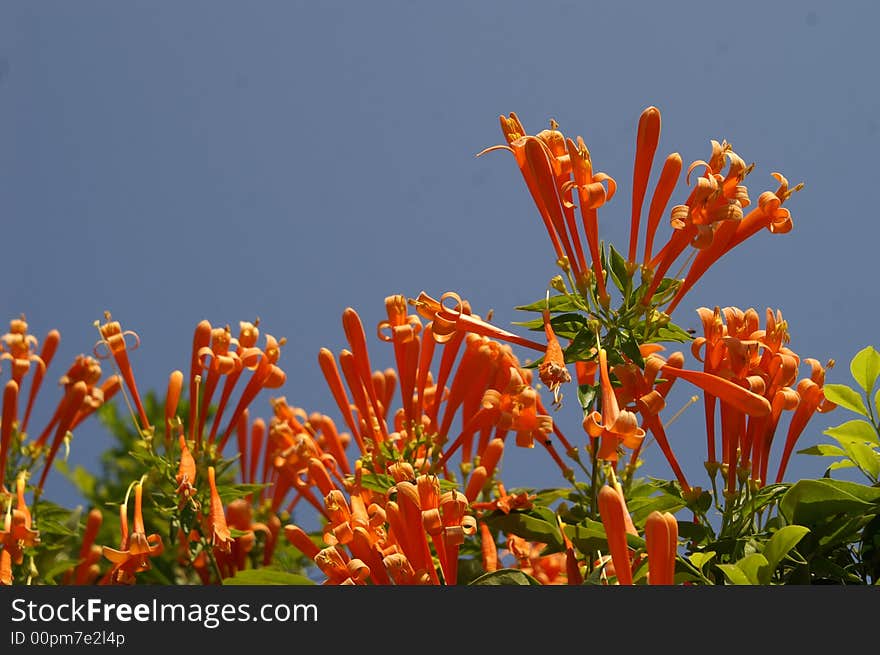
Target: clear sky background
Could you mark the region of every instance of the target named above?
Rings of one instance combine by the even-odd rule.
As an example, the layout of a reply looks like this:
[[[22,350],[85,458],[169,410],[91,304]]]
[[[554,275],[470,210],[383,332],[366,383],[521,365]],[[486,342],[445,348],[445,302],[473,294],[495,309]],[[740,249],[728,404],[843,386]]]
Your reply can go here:
[[[773,170],[807,186],[789,202],[795,229],[782,237],[763,232],[714,266],[675,313],[678,324],[698,329],[697,306],[779,307],[790,324],[791,347],[802,356],[839,361],[828,381],[849,383],[848,360],[866,344],[878,345],[876,174],[880,137],[875,31],[880,15],[877,3],[743,3],[430,2],[79,2],[1,2],[0,7],[0,213],[2,224],[0,307],[4,323],[24,312],[35,336],[57,327],[63,338],[48,380],[56,381],[76,354],[90,352],[98,334],[92,324],[107,310],[142,339],[132,358],[141,389],[164,389],[171,369],[187,371],[193,328],[204,317],[216,325],[260,318],[263,331],[289,340],[279,361],[289,377],[282,392],[291,404],[338,416],[315,359],[320,347],[346,348],[340,317],[346,305],[358,309],[370,335],[388,294],[457,291],[483,316],[491,307],[501,327],[524,317],[512,307],[539,298],[556,270],[551,245],[511,156],[502,152],[476,159],[475,153],[502,140],[497,117],[515,110],[532,134],[556,119],[566,134],[584,136],[597,169],[616,177],[622,193],[600,212],[602,237],[625,247],[636,123],[644,106],[657,105],[664,117],[658,160],[677,150],[686,164],[710,155],[709,139],[726,139],[755,170],[747,180],[752,200],[775,185]],[[671,440],[693,484],[704,484],[705,441],[701,410],[694,406],[671,432]],[[509,449],[502,473],[508,485],[560,485],[561,479],[543,450]],[[77,431],[70,463],[92,466],[109,440],[92,421]],[[555,418],[571,440],[584,443],[574,386]],[[827,441],[820,431],[854,416],[840,410],[814,419],[798,446]],[[828,461],[796,455],[787,478],[820,476]],[[34,425],[41,427],[57,401],[57,389],[46,385]],[[672,474],[656,447],[649,451],[644,472],[669,478]],[[374,340],[370,348],[375,367],[391,364],[391,350]],[[70,487],[54,472],[47,489],[61,503]],[[670,412],[694,392],[680,382]],[[267,393],[252,410],[268,416]],[[672,202],[684,199],[683,183]]]

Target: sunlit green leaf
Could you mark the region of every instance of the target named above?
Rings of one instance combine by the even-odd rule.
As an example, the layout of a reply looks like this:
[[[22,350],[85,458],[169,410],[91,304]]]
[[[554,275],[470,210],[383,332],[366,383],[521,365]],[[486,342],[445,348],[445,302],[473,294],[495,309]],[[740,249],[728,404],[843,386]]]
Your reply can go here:
[[[845,456],[845,451],[840,447],[828,444],[818,444],[801,450],[795,451],[799,454],[802,454],[820,456],[829,456],[840,457]]]
[[[866,392],[870,392],[873,388],[880,373],[880,354],[871,346],[867,346],[856,354],[850,362],[850,370],[854,379],[862,388]]]
[[[745,572],[740,569],[736,564],[719,564],[718,567],[732,585],[749,585],[753,584],[748,577]]]
[[[768,561],[764,555],[759,553],[753,553],[743,558],[737,562],[737,566],[745,575],[751,585],[768,584],[773,569],[769,565]]]
[[[829,384],[824,384],[823,388],[826,399],[840,406],[855,412],[863,416],[869,416],[861,396],[857,391],[843,384]]]
[[[715,551],[706,551],[704,552],[695,552],[688,555],[688,558],[695,567],[701,572],[702,572],[705,565],[717,556]]]
[[[679,497],[663,493],[664,494],[647,497],[634,497],[627,501],[627,505],[634,523],[638,526],[643,525],[648,516],[654,511],[674,513],[680,509],[686,506],[685,501]]]
[[[259,568],[257,569],[247,569],[236,573],[234,577],[227,578],[223,579],[223,585],[227,586],[232,585],[315,585],[313,581],[304,576],[268,568]]]
[[[789,522],[809,526],[834,514],[855,514],[865,512],[875,512],[880,510],[880,489],[842,480],[821,479],[817,480],[800,480],[787,491],[780,503],[780,510]]]
[[[473,580],[470,584],[474,586],[505,586],[509,585],[520,586],[541,586],[541,583],[536,579],[517,569],[502,569],[485,574]]]
[[[773,534],[771,538],[767,543],[762,553],[769,565],[769,572],[772,573],[778,566],[783,559],[810,530],[806,527],[798,525],[790,525],[782,528]],[[763,584],[769,583],[769,576],[765,579],[761,579]]]
[[[843,447],[850,459],[874,481],[876,482],[880,473],[880,453],[867,444],[855,442],[842,442]]]
[[[855,439],[866,442],[878,443],[878,437],[877,432],[871,423],[867,421],[859,419],[855,419],[844,422],[840,425],[831,427],[823,431],[824,434],[837,438]]]

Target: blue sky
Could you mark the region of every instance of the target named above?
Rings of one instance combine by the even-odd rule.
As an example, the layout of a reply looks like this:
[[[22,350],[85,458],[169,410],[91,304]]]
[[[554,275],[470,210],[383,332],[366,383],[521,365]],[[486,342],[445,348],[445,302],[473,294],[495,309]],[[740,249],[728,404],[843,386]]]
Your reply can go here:
[[[260,318],[263,331],[289,339],[280,361],[289,378],[281,391],[292,405],[333,414],[335,408],[317,367],[317,350],[346,348],[340,318],[345,306],[355,307],[368,327],[381,320],[385,295],[457,292],[503,327],[520,318],[512,307],[541,297],[555,270],[551,246],[511,157],[502,152],[476,159],[475,153],[502,140],[497,117],[515,110],[532,133],[556,119],[565,133],[586,138],[596,168],[617,178],[622,194],[600,213],[602,237],[622,245],[628,233],[628,199],[637,118],[646,105],[659,106],[664,120],[658,158],[677,150],[686,163],[709,156],[709,139],[727,139],[755,170],[748,179],[752,199],[775,185],[769,173],[779,171],[806,188],[789,201],[795,228],[788,236],[760,234],[713,268],[675,313],[679,325],[698,328],[697,306],[779,307],[790,324],[793,349],[803,356],[839,361],[828,381],[848,382],[848,359],[877,338],[876,219],[868,191],[874,188],[880,129],[873,38],[880,11],[874,3],[741,3],[733,7],[695,3],[346,3],[266,2],[80,3],[4,3],[0,9],[0,210],[4,227],[0,305],[9,320],[23,312],[37,337],[56,327],[63,337],[49,380],[57,379],[76,354],[90,352],[97,335],[92,323],[107,311],[142,338],[133,362],[141,388],[162,389],[172,369],[187,369],[193,328],[203,318],[216,325]],[[669,436],[694,484],[700,484],[705,449],[701,413],[692,407]],[[544,452],[507,451],[504,477],[514,484],[555,485],[561,482]],[[108,442],[93,422],[79,429],[70,462],[89,466]],[[574,388],[555,418],[571,440],[582,439]],[[814,420],[799,445],[825,441],[820,430],[853,417],[840,410]],[[825,461],[796,455],[788,478],[821,475]],[[671,477],[656,448],[644,471]],[[38,411],[46,418],[58,396],[47,386]],[[373,341],[374,366],[390,364],[391,353]],[[55,473],[48,491],[62,495],[67,484]],[[673,410],[692,392],[681,385]]]

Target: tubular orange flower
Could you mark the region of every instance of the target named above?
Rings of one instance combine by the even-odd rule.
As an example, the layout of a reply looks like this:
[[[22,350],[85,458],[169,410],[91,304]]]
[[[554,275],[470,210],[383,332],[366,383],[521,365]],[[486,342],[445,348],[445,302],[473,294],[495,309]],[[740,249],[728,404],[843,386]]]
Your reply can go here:
[[[2,422],[0,422],[0,490],[5,490],[5,484],[4,484],[9,447],[12,435],[13,429],[17,420],[17,411],[19,386],[17,382],[9,379],[4,388],[2,411]]]
[[[605,529],[608,545],[618,582],[622,585],[633,585],[628,546],[626,540],[626,524],[625,515],[627,511],[624,499],[613,487],[604,484],[598,494],[598,503],[601,520]]]
[[[539,376],[541,380],[553,394],[554,406],[560,406],[562,397],[560,390],[561,385],[571,381],[571,376],[565,366],[563,351],[551,325],[549,312],[546,308],[543,312],[544,328],[547,339],[547,346],[543,360],[539,367]]]
[[[678,525],[673,515],[667,512],[652,511],[646,520],[645,525],[645,538],[648,554],[649,576],[648,580],[650,585],[674,585],[674,572],[677,549]]]
[[[103,515],[99,509],[94,508],[87,514],[86,525],[79,553],[79,561],[75,567],[67,573],[66,579],[69,584],[84,585],[93,583],[101,573],[98,564],[102,556],[102,548],[94,544],[103,521]]]
[[[101,584],[134,584],[136,580],[136,574],[151,569],[150,558],[160,555],[164,549],[163,543],[160,535],[156,534],[146,535],[144,525],[142,511],[142,498],[143,488],[140,482],[134,483],[135,503],[133,518],[133,532],[129,535],[127,513],[127,499],[120,507],[120,525],[121,537],[119,550],[104,546],[103,555],[113,563],[113,567],[102,579]]]
[[[23,548],[36,546],[40,542],[38,531],[31,529],[32,518],[24,497],[25,483],[24,475],[17,477],[16,484],[16,510],[11,510],[11,498],[6,512],[3,529],[0,533],[0,544],[3,548],[0,557],[0,584],[11,585],[13,581],[11,564],[20,565],[23,561]]]
[[[210,505],[208,519],[208,527],[211,537],[211,545],[220,552],[229,553],[232,545],[232,539],[231,532],[227,525],[224,508],[216,485],[215,470],[213,466],[208,467],[208,478],[210,489]]]
[[[123,331],[119,322],[111,320],[110,312],[105,312],[105,323],[96,322],[102,339],[95,345],[94,354],[99,359],[105,359],[112,356],[123,380],[132,396],[141,422],[141,429],[149,431],[151,427],[142,403],[128,356],[129,348],[126,342],[126,337],[131,336],[134,340],[131,350],[137,349],[140,343],[138,335],[131,330]],[[103,345],[104,351],[98,348]]]
[[[601,386],[601,413],[595,410],[584,417],[583,426],[591,438],[602,438],[597,456],[601,460],[616,462],[618,458],[618,449],[621,444],[630,449],[638,447],[645,435],[645,431],[639,426],[634,413],[620,409],[610,380],[607,362],[607,351],[603,348],[599,348],[599,366]]]
[[[498,560],[497,546],[488,525],[484,522],[480,522],[479,525],[481,540],[481,552],[483,569],[487,572],[493,572],[497,570],[499,565]]]

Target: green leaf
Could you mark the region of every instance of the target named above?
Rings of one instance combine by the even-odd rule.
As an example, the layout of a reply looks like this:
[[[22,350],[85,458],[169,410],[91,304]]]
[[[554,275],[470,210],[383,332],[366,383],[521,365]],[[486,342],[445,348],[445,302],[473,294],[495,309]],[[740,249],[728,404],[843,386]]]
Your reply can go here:
[[[612,280],[623,295],[626,300],[632,287],[632,278],[627,270],[625,258],[609,243],[610,256],[611,255],[610,269]]]
[[[852,388],[842,384],[825,384],[823,388],[826,399],[840,406],[855,412],[863,416],[868,417],[869,415],[860,394]]]
[[[630,330],[626,330],[622,336],[620,347],[622,352],[640,368],[644,369],[645,363],[639,347],[639,345],[636,339]]]
[[[853,439],[865,442],[879,443],[877,432],[871,423],[867,421],[859,419],[852,419],[840,425],[831,427],[823,431],[823,434],[836,438]]]
[[[239,572],[233,577],[223,579],[223,585],[300,585],[315,585],[313,581],[304,576],[268,568],[260,568],[258,569],[247,569]]]
[[[564,529],[569,538],[581,553],[589,553],[597,550],[606,551],[608,547],[606,534],[602,522],[589,519],[585,519],[581,523],[574,525],[566,525]],[[626,536],[628,545],[636,550],[645,548],[644,539],[638,536],[627,534]]]
[[[541,583],[536,579],[517,569],[502,569],[487,573],[473,580],[469,585],[478,586],[506,586],[510,585],[521,586],[541,586]]]
[[[736,564],[719,564],[718,567],[732,585],[749,585],[753,584],[749,579],[745,572],[740,569]]]
[[[768,584],[770,581],[770,577],[783,559],[810,530],[804,526],[796,525],[790,525],[782,528],[775,533],[766,545],[762,553],[769,565],[768,569],[769,573],[766,578],[761,580],[762,584]]]
[[[667,512],[673,513],[686,506],[686,502],[682,498],[663,493],[663,494],[658,496],[640,497],[631,498],[627,503],[634,524],[641,527],[652,511]]]
[[[580,314],[574,313],[564,313],[551,318],[550,323],[557,337],[562,338],[570,339],[574,338],[577,334],[587,323],[587,319]],[[521,326],[534,331],[544,331],[544,326],[543,317],[529,321],[519,322],[513,322],[513,325]]]
[[[695,337],[680,327],[672,323],[668,323],[668,324],[657,329],[656,336],[650,341],[654,342],[657,341],[686,343],[693,340]]]
[[[525,512],[513,511],[508,514],[497,511],[485,518],[490,527],[496,530],[500,530],[506,534],[512,533],[525,539],[547,544],[546,554],[563,550],[564,544],[557,524],[549,522]]]
[[[866,444],[855,442],[847,443],[843,442],[844,449],[851,460],[874,481],[875,483],[880,475],[880,452],[875,451],[872,447]]]
[[[830,464],[827,470],[830,471],[848,468],[855,468],[857,465],[850,459],[840,461]]]
[[[579,385],[577,393],[580,404],[584,412],[592,411],[596,397],[598,393],[600,385],[596,384],[597,385]]]
[[[577,312],[584,308],[575,300],[574,294],[560,294],[550,296],[549,301],[549,310],[552,313],[565,312]],[[546,298],[542,297],[541,299],[533,303],[526,305],[516,306],[515,309],[525,311],[542,312],[548,305]]]
[[[768,584],[773,570],[770,568],[769,563],[765,556],[759,553],[753,553],[743,558],[737,562],[737,566],[745,575],[751,585]]]
[[[564,350],[565,363],[572,363],[578,361],[587,361],[596,355],[593,351],[596,346],[596,337],[594,332],[588,327],[583,327],[577,334],[572,341]]]
[[[691,563],[702,573],[704,566],[717,556],[715,551],[706,551],[704,552],[697,552],[691,553],[688,557]]]
[[[789,523],[811,526],[835,514],[853,514],[874,513],[880,510],[880,489],[848,481],[823,478],[818,480],[800,480],[787,491],[780,502],[780,510]]]
[[[871,346],[867,346],[856,354],[850,362],[850,370],[854,379],[862,388],[866,393],[870,393],[873,388],[880,373],[880,353]]]
[[[840,457],[845,456],[845,452],[842,448],[828,444],[818,444],[801,450],[795,451],[799,454],[802,454],[820,456],[829,456]]]

